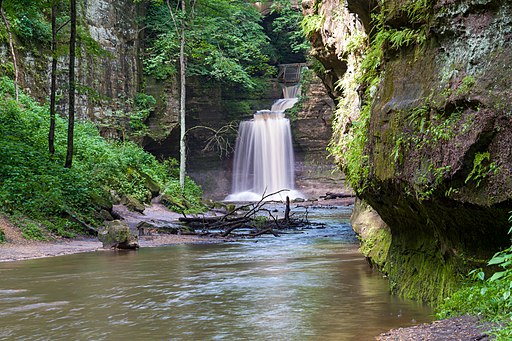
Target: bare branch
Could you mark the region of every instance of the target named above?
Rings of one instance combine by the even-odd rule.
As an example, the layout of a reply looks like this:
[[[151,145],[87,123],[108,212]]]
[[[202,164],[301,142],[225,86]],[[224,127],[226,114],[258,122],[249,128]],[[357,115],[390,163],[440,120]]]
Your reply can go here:
[[[197,129],[204,129],[214,134],[206,140],[206,144],[203,149],[203,152],[210,151],[216,151],[220,157],[227,156],[231,151],[232,153],[233,148],[228,137],[229,134],[237,133],[238,124],[235,122],[231,122],[218,129],[216,129],[206,126],[195,126],[188,129],[185,134]]]

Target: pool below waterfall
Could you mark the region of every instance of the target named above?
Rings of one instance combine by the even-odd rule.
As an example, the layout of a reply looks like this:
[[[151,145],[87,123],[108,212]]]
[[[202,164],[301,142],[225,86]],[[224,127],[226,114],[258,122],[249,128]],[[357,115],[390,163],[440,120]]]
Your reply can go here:
[[[370,340],[389,329],[432,320],[430,309],[418,303],[402,300],[389,294],[387,281],[378,273],[371,270],[362,255],[357,251],[358,243],[348,223],[350,207],[311,209],[309,219],[326,223],[325,228],[305,230],[276,237],[271,236],[237,242],[218,244],[184,245],[142,249],[136,252],[98,252],[0,264],[0,339],[19,340],[241,340]]]

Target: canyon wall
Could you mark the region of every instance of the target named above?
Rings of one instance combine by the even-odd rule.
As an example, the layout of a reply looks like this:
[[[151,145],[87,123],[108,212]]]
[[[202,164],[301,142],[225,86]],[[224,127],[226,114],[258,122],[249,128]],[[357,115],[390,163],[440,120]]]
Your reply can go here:
[[[308,35],[314,46],[313,55],[325,66],[319,75],[341,108],[336,111],[333,142],[336,159],[358,196],[373,208],[383,220],[382,228],[369,229],[379,233],[361,235],[362,249],[374,262],[389,277],[392,290],[405,296],[435,303],[456,287],[469,268],[481,266],[499,249],[510,245],[508,218],[512,207],[512,108],[510,100],[512,92],[512,3],[508,1],[476,0],[441,0],[428,2],[417,0],[385,0],[311,1],[303,1],[304,12],[316,26]]]

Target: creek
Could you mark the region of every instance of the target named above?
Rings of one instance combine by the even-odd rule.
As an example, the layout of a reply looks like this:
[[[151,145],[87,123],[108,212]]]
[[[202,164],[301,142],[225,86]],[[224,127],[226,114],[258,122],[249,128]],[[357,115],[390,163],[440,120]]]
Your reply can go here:
[[[222,244],[183,245],[141,249],[136,252],[98,252],[7,263],[0,263],[0,339],[19,340],[121,340],[129,339],[178,340],[369,340],[391,328],[431,321],[431,311],[427,306],[390,296],[387,281],[371,269],[357,250],[358,242],[348,222],[351,208],[312,209],[308,219],[326,222],[326,228],[305,230],[300,233]]]

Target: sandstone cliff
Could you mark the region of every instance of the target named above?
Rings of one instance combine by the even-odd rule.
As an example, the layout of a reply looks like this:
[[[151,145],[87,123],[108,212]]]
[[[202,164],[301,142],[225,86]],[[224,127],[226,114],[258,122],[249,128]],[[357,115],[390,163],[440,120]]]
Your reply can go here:
[[[512,108],[510,101],[512,90],[512,56],[510,50],[512,39],[512,2],[485,0],[386,0],[382,1],[362,0],[303,1],[304,11],[312,25],[308,36],[314,45],[313,55],[326,67],[321,76],[338,105],[331,150],[359,196],[375,209],[389,227],[391,237],[363,239],[363,249],[381,248],[388,251],[386,258],[377,260],[377,264],[389,277],[394,292],[428,301],[435,301],[454,288],[468,268],[479,265],[500,248],[509,244],[507,219],[512,206]],[[367,255],[379,253],[374,250]]]

